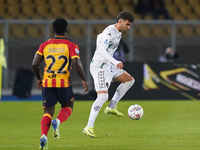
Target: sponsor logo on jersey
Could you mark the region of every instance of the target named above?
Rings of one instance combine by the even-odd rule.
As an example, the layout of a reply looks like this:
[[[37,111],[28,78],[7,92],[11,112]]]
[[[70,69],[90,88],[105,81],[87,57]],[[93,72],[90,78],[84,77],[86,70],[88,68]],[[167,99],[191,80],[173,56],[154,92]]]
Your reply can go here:
[[[106,39],[104,43],[107,44],[108,44],[108,39]]]
[[[75,51],[78,56],[79,54],[79,49],[75,48]]]
[[[100,71],[98,75],[99,75],[99,84],[100,88],[104,88],[105,86],[104,73],[104,71]]]
[[[65,52],[65,48],[63,47],[53,48],[55,47],[51,48],[53,47],[49,47],[49,53],[64,53]]]
[[[54,74],[49,76],[47,77],[49,78],[56,78],[56,74]]]

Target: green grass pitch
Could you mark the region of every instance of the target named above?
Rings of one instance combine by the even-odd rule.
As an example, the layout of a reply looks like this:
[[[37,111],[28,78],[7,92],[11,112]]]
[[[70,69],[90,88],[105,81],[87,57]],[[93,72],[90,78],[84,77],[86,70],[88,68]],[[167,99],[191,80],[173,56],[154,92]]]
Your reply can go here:
[[[94,101],[75,101],[74,110],[69,119],[60,126],[61,138],[57,141],[52,138],[52,126],[50,129],[48,136],[48,146],[49,150],[200,150],[200,101],[129,101],[121,100],[118,105],[119,110],[125,115],[121,118],[110,115],[106,115],[102,112],[109,102],[106,102],[102,108],[96,120],[94,130],[97,137],[93,139],[81,133],[83,129],[86,126],[91,106]],[[40,130],[40,122],[43,112],[42,103],[37,101],[38,102],[0,102],[0,150],[35,150],[39,148]],[[144,110],[144,114],[142,119],[136,121],[129,118],[127,114],[127,110],[129,106],[136,103],[142,106]],[[60,108],[59,104],[57,104],[54,117],[55,119]]]

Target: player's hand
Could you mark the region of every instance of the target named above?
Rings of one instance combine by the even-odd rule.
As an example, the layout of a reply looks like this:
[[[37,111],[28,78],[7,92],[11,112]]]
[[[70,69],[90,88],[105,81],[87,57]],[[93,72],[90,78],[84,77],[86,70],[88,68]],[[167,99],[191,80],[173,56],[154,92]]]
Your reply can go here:
[[[117,64],[117,68],[120,69],[122,69],[124,66],[122,62],[121,62]]]
[[[37,88],[40,90],[42,90],[42,79],[38,80],[37,81]]]
[[[88,87],[87,82],[82,80],[82,83],[84,88],[84,92],[88,91]]]

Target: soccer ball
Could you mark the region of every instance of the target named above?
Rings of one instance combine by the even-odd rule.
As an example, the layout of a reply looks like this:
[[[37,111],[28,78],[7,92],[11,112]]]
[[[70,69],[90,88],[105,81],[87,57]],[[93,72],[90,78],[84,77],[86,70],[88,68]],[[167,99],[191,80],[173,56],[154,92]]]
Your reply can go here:
[[[142,107],[140,105],[136,104],[132,105],[128,108],[128,115],[131,119],[136,120],[138,120],[142,118],[144,112]]]

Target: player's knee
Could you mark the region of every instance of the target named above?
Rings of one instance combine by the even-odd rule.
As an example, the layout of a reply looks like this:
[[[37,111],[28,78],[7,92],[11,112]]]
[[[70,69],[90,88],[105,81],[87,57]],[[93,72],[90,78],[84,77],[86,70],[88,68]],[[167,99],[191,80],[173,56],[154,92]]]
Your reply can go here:
[[[98,97],[103,100],[106,101],[108,100],[108,93],[100,93],[102,94],[98,94]]]
[[[132,80],[125,82],[125,83],[128,87],[132,87],[135,82],[135,79],[133,77]]]
[[[98,94],[97,97],[97,98],[93,104],[94,109],[95,108],[99,108],[96,110],[100,110],[100,109],[103,105],[108,99],[108,94],[106,93],[100,93],[102,94]]]

